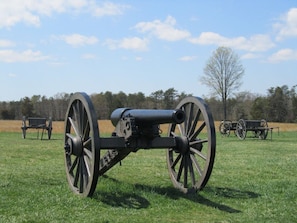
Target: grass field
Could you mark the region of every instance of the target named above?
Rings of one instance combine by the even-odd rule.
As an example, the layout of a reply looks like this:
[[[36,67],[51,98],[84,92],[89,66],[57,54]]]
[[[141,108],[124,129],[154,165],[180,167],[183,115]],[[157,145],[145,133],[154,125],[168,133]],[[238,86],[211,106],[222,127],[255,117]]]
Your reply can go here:
[[[0,131],[0,222],[137,222],[297,222],[296,210],[297,204],[297,132],[293,130],[282,131],[281,126],[279,135],[274,131],[272,140],[260,140],[249,137],[242,142],[233,136],[224,138],[217,134],[217,153],[212,175],[204,190],[194,195],[185,195],[173,188],[167,170],[164,150],[141,150],[130,155],[122,162],[122,166],[118,165],[109,171],[106,176],[100,178],[93,198],[82,198],[73,194],[68,187],[64,168],[63,145],[63,135],[56,130],[60,127],[54,125],[54,131],[51,140],[36,140],[36,130],[28,131],[26,140],[21,138],[20,123],[18,129],[14,131],[5,131],[3,125]],[[12,128],[13,124],[8,125]]]

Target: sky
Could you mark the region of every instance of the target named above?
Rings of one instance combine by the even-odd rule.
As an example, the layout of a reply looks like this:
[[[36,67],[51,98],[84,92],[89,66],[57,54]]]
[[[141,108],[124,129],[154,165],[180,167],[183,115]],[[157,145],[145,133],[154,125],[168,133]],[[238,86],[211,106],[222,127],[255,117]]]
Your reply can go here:
[[[84,92],[91,94],[109,91],[115,93],[122,91],[127,94],[141,92],[148,96],[155,91],[173,88],[180,92],[202,97],[210,97],[211,89],[200,82],[204,67],[214,51],[221,46],[230,47],[240,58],[240,62],[245,69],[242,84],[236,93],[245,91],[255,94],[266,95],[269,88],[287,85],[290,89],[297,84],[297,0],[251,0],[247,1],[235,0],[182,0],[145,0],[141,1],[125,0],[98,1],[94,0],[10,0],[0,2],[0,101],[17,101],[23,98],[37,95],[52,97],[60,93]]]

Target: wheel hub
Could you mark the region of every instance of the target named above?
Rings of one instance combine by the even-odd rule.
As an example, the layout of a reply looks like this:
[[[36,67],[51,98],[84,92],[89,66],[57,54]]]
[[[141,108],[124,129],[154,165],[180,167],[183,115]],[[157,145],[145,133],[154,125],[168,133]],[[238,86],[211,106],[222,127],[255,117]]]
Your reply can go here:
[[[83,143],[81,137],[77,136],[76,136],[72,138],[68,138],[67,142],[68,146],[67,146],[70,154],[73,155],[77,156],[81,156],[83,151]]]
[[[176,137],[177,146],[176,148],[179,152],[183,154],[187,153],[190,149],[188,137],[184,136],[180,136],[182,137]]]

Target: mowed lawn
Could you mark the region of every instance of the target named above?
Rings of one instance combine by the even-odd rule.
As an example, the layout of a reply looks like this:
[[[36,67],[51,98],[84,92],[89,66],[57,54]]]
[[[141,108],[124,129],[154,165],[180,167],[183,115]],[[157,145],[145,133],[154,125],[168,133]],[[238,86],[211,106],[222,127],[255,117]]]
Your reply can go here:
[[[232,135],[225,138],[217,133],[217,149],[216,158],[212,175],[204,190],[196,194],[186,195],[174,189],[169,178],[164,150],[141,150],[128,156],[121,165],[117,165],[104,176],[100,178],[93,198],[82,198],[72,193],[68,187],[65,174],[63,150],[63,134],[54,132],[51,140],[41,140],[36,138],[37,134],[35,130],[28,131],[26,139],[22,139],[21,132],[0,132],[0,222],[127,222],[255,222],[297,222],[296,208],[297,204],[297,131],[282,132],[280,128],[279,136],[275,130],[271,139],[261,140],[249,137],[242,141]]]

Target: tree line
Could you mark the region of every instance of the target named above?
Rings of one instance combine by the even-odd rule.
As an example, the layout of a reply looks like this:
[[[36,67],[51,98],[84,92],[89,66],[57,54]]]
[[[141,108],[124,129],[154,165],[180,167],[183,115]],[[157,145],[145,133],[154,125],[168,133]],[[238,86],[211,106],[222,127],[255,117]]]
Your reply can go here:
[[[127,94],[123,92],[113,93],[109,91],[92,94],[90,96],[99,119],[109,119],[110,115],[114,109],[121,107],[142,108],[169,109],[173,109],[181,99],[190,95],[183,92],[179,93],[174,88],[170,88],[165,91],[161,90],[156,91],[147,96],[141,92],[131,94]],[[32,96],[31,98],[27,97],[22,98],[20,101],[0,102],[0,119],[19,120],[24,116],[29,117],[50,117],[54,120],[64,120],[67,111],[69,100],[72,94],[64,93],[59,93],[54,96],[49,98],[45,96],[37,95]]]
[[[248,119],[265,119],[272,122],[297,122],[297,94],[294,85],[291,89],[286,85],[283,86],[273,87],[267,90],[267,95],[264,96],[248,92],[242,92],[235,94],[226,101],[226,111],[227,115],[226,119],[231,120],[237,120],[241,118]],[[121,107],[139,108],[170,109],[174,109],[179,102],[184,98],[192,94],[180,93],[172,87],[164,91],[160,90],[153,92],[148,96],[141,92],[131,94],[127,94],[123,92],[115,93],[108,91],[99,93],[95,93],[90,96],[99,119],[109,119],[110,115],[114,109]],[[65,119],[69,100],[72,94],[64,93],[59,93],[54,96],[47,98],[46,96],[36,95],[30,97],[23,97],[20,101],[0,102],[0,119],[19,120],[24,116],[29,117],[52,117],[53,120],[61,121]],[[221,99],[216,97],[202,97],[209,106],[215,120],[224,120],[224,106]]]

